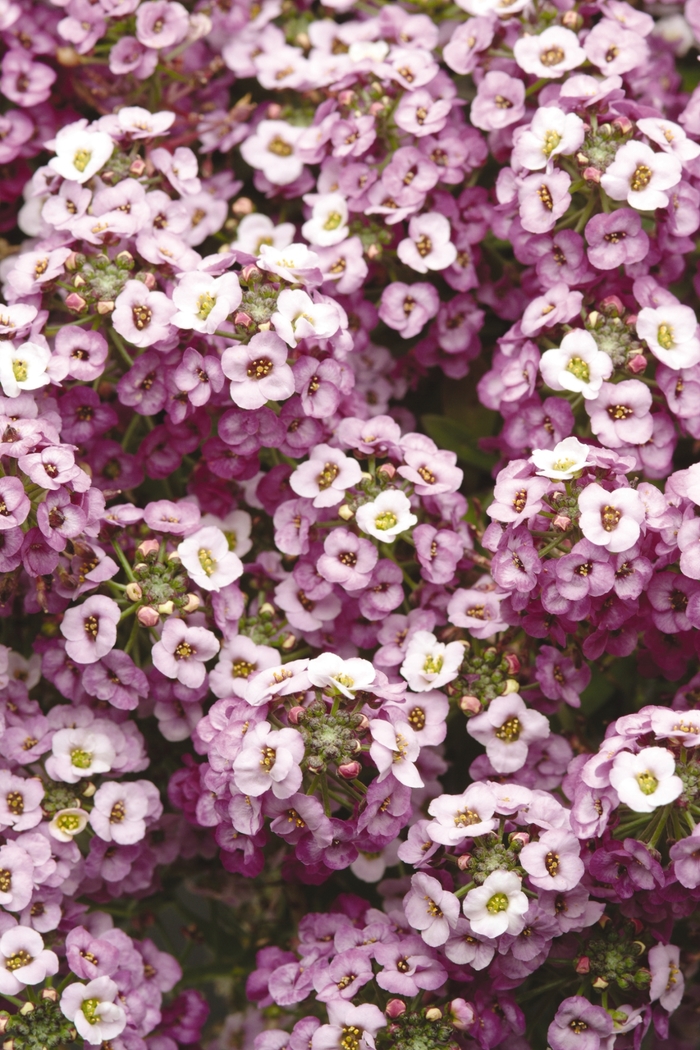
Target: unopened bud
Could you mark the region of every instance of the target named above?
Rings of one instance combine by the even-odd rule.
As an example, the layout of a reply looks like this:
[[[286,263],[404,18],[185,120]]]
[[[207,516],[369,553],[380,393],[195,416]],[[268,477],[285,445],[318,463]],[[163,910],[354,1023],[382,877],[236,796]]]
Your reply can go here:
[[[149,606],[144,606],[137,611],[137,619],[141,625],[148,628],[156,626],[159,622],[160,617],[157,611],[153,608]]]
[[[575,969],[578,974],[588,974],[590,971],[590,961],[589,957],[584,955],[577,961]]]
[[[141,586],[137,583],[128,583],[125,592],[127,597],[132,603],[140,600],[143,594]]]
[[[82,790],[83,797],[90,798],[94,796],[97,789],[95,784],[89,781]]]
[[[359,734],[366,732],[369,728],[369,720],[366,715],[363,714],[358,722],[357,726],[355,727],[355,731]]]
[[[509,695],[515,693],[519,693],[520,689],[520,684],[517,680],[512,678],[508,678],[505,683],[501,695]]]
[[[87,306],[87,302],[76,292],[72,292],[66,297],[64,305],[71,311],[78,313],[83,311]]]
[[[599,975],[592,983],[592,987],[599,990],[605,990],[609,986],[609,982]]]
[[[73,287],[77,289],[81,288],[87,284],[87,282],[84,277],[80,274],[76,274],[73,280]]]
[[[406,1006],[405,1002],[399,999],[390,999],[385,1008],[385,1015],[391,1019],[394,1019],[400,1016],[406,1012]]]
[[[361,764],[356,760],[341,764],[337,768],[340,776],[347,780],[352,780],[357,778],[361,771]]]
[[[118,253],[115,258],[115,262],[119,265],[123,267],[127,266],[132,263],[133,263],[134,259],[133,255],[128,250],[123,250]]]
[[[158,551],[160,547],[160,543],[158,540],[151,538],[142,541],[136,548],[136,553],[142,557],[147,557],[150,553],[154,553]]]
[[[149,290],[154,290],[157,284],[155,274],[148,272],[143,272],[140,276],[141,281],[144,283]]]
[[[296,45],[304,50],[309,50],[311,46],[311,42],[309,37],[307,33],[303,32],[299,32],[296,36],[294,42]]]
[[[319,774],[325,770],[325,763],[320,756],[311,756],[307,762],[309,771],[313,774]]]
[[[646,358],[641,354],[637,354],[627,361],[627,369],[634,374],[639,374],[645,371],[647,364]]]
[[[597,168],[593,166],[587,166],[582,173],[584,181],[592,183],[599,184],[603,173]]]
[[[244,283],[248,283],[252,280],[256,280],[262,278],[262,273],[255,264],[247,264],[241,271],[240,278]]]
[[[354,512],[347,504],[343,504],[338,510],[338,515],[342,520],[346,521],[350,521],[354,516]]]
[[[112,300],[100,300],[96,305],[97,313],[102,316],[106,316],[112,313],[115,308],[115,302]]]
[[[427,1009],[425,1015],[426,1020],[433,1021],[437,1021],[441,1020],[443,1015],[441,1009],[435,1006]]]
[[[246,327],[253,324],[253,320],[251,316],[247,313],[243,311],[240,311],[235,314],[234,319],[234,323],[241,326]]]
[[[453,1026],[458,1030],[464,1031],[473,1025],[475,1017],[474,1009],[472,1005],[461,998],[457,998],[448,1003],[447,1010],[451,1017]]]
[[[529,843],[530,839],[529,833],[523,832],[515,832],[509,836],[509,844],[516,848],[521,848]]]
[[[282,108],[280,104],[276,103],[270,103],[267,108],[267,119],[275,120],[280,118],[282,112]]]
[[[70,254],[65,260],[64,265],[65,269],[72,272],[77,268],[78,264],[78,253],[72,250]]]
[[[270,321],[266,321],[259,324],[258,327],[259,331],[270,331],[272,326]]]
[[[41,998],[49,1000],[55,1003],[58,999],[58,991],[54,988],[43,988],[41,994]]]
[[[466,714],[476,714],[480,712],[482,708],[479,700],[476,696],[470,695],[465,695],[460,699],[459,704],[461,710]]]
[[[297,643],[297,637],[292,633],[287,634],[282,643],[281,647],[284,651],[288,652],[294,649]]]
[[[576,10],[568,10],[563,13],[561,21],[565,27],[575,32],[581,29],[583,25],[583,18]]]
[[[589,166],[591,160],[583,153],[579,151],[576,155],[576,160],[579,166],[584,167]]]
[[[306,709],[302,706],[297,705],[290,709],[287,716],[289,721],[292,725],[298,725],[300,720],[302,719],[306,713]]]
[[[378,259],[382,254],[383,250],[381,245],[376,244],[372,244],[367,248],[366,253],[370,260]]]
[[[370,104],[369,111],[368,111],[371,116],[376,116],[384,111],[384,104],[380,101],[376,101]]]
[[[6,1031],[9,1020],[9,1015],[3,1012],[0,1016],[0,1034],[2,1034]]]
[[[181,558],[177,551],[171,551],[167,557],[167,561],[172,564],[176,565],[181,563]]]
[[[629,118],[622,116],[616,116],[612,123],[612,127],[618,132],[622,134],[628,134],[632,129],[632,123]]]
[[[174,610],[174,604],[172,600],[169,600],[163,603],[162,603],[157,606],[157,612],[162,615],[166,615],[168,616],[172,614]]]
[[[190,592],[187,595],[187,603],[182,608],[183,613],[191,613],[197,610],[201,604],[201,601],[198,595]]]
[[[566,515],[557,515],[553,520],[552,524],[554,528],[564,532],[570,528],[571,524],[571,518]]]
[[[129,173],[137,178],[143,175],[146,169],[146,164],[142,158],[138,157],[131,164],[129,168]]]
[[[269,602],[264,602],[259,609],[259,616],[266,616],[270,617],[275,615],[275,607]]]
[[[503,657],[508,666],[508,671],[512,674],[517,674],[521,668],[520,662],[516,654],[512,653],[506,653]]]
[[[232,203],[231,210],[234,215],[240,218],[251,214],[254,210],[254,205],[251,199],[247,197],[241,197]]]
[[[621,317],[624,313],[624,305],[618,296],[614,295],[608,295],[599,304],[599,309],[603,310],[607,315],[614,317]]]
[[[377,471],[377,474],[390,480],[394,478],[396,474],[396,469],[392,463],[386,463],[379,467]]]
[[[82,59],[80,55],[73,47],[67,46],[58,47],[55,53],[56,59],[60,65],[66,68],[73,68],[81,64]]]
[[[457,859],[457,863],[459,870],[464,871],[468,870],[471,865],[472,860],[471,855],[467,853],[462,855]]]

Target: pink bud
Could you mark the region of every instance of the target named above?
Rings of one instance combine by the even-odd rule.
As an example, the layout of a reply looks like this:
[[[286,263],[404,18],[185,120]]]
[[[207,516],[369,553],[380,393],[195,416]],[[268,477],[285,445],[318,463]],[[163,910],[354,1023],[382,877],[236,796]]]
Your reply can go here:
[[[252,324],[253,320],[250,315],[243,311],[240,311],[235,314],[234,321],[235,325],[241,325],[246,327]]]
[[[406,1010],[406,1006],[405,1002],[399,999],[391,999],[387,1004],[385,1011],[386,1016],[392,1019],[394,1019],[404,1014]]]
[[[137,618],[140,624],[145,627],[153,627],[157,625],[160,619],[158,612],[153,607],[145,606],[138,610],[137,614]]]
[[[523,846],[527,845],[530,840],[530,835],[525,832],[517,832],[508,837],[511,843],[518,843]]]
[[[356,760],[341,764],[338,768],[339,775],[345,779],[352,780],[356,778],[361,771],[361,764]]]
[[[66,269],[72,272],[77,268],[77,260],[78,252],[72,251],[65,261],[64,265]]]
[[[81,312],[86,308],[87,304],[86,300],[77,293],[72,291],[65,300],[65,306],[73,312]]]
[[[338,101],[341,105],[345,106],[349,106],[352,102],[355,97],[355,93],[352,89],[347,89],[340,92],[338,96]]]
[[[244,283],[248,283],[253,278],[262,276],[261,272],[255,264],[249,264],[241,269],[241,279]]]
[[[510,674],[515,674],[519,673],[521,666],[517,655],[513,653],[506,653],[503,657],[508,666],[508,670]]]
[[[105,316],[111,314],[115,308],[115,302],[111,300],[99,300],[96,307],[98,314]]]
[[[129,173],[134,176],[139,177],[145,173],[146,165],[143,159],[138,157],[130,164]]]
[[[632,128],[632,122],[627,117],[621,116],[617,116],[612,122],[612,126],[617,130],[623,134],[627,134]]]
[[[447,1008],[452,1017],[452,1022],[455,1028],[459,1030],[465,1030],[473,1025],[475,1016],[473,1006],[461,998],[456,998],[449,1003]]]
[[[267,119],[275,120],[280,118],[282,111],[282,107],[277,103],[270,103],[267,108]]]
[[[381,113],[385,108],[383,103],[379,101],[375,101],[370,105],[369,110],[369,115],[375,116]]]
[[[578,974],[588,974],[590,971],[590,960],[588,956],[582,956],[578,961],[576,965],[575,969]]]
[[[471,863],[471,857],[468,853],[460,856],[457,861],[458,866],[459,870],[464,871],[468,869]]]
[[[379,467],[377,474],[390,480],[394,478],[396,474],[396,468],[391,463],[386,463]]]
[[[157,552],[160,547],[159,541],[155,539],[148,539],[143,541],[142,541],[136,549],[136,553],[145,558],[149,553]]]
[[[624,312],[624,305],[617,295],[608,295],[599,303],[599,309],[604,310],[607,312],[614,310],[614,316],[621,316]]]
[[[638,374],[645,371],[647,364],[646,358],[642,354],[638,354],[627,361],[627,369],[633,373]]]
[[[557,515],[553,521],[553,527],[562,531],[567,531],[571,525],[571,519],[566,515]]]
[[[155,275],[149,272],[145,272],[140,276],[143,282],[149,290],[154,290],[157,284]]]
[[[481,703],[477,697],[472,695],[465,695],[460,700],[459,705],[462,711],[466,714],[478,714],[482,709]]]
[[[300,706],[294,706],[289,710],[288,714],[288,718],[289,722],[293,725],[297,725],[301,717],[306,713],[304,707]]]
[[[583,175],[584,181],[595,183],[600,183],[602,172],[598,169],[592,166],[584,168]]]

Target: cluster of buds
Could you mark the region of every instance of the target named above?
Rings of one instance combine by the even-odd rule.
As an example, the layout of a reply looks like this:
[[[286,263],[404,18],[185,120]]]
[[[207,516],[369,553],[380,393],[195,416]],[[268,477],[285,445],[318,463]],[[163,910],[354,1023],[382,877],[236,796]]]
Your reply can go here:
[[[128,599],[139,606],[136,614],[139,622],[146,627],[154,627],[159,621],[161,616],[169,616],[177,609],[184,612],[192,612],[199,606],[199,598],[194,594],[186,592],[187,577],[177,554],[173,553],[166,555],[164,546],[155,539],[142,541],[136,552],[141,559],[133,567],[134,580],[127,585],[126,594]]]
[[[115,301],[129,279],[135,264],[135,260],[129,251],[122,250],[112,258],[104,252],[88,257],[81,253],[73,253],[66,261],[66,269],[72,275],[67,286],[70,290],[63,304],[75,313],[95,313],[105,316],[113,311]],[[145,280],[149,275],[138,274],[135,279]]]

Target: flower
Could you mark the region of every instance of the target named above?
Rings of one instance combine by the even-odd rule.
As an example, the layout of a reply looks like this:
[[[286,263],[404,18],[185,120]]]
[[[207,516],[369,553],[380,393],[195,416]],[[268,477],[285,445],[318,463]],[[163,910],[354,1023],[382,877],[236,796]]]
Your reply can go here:
[[[555,1017],[548,1029],[547,1039],[553,1050],[601,1050],[609,1045],[609,1039],[613,1031],[613,1021],[609,1013],[602,1007],[593,1005],[581,996],[573,996],[566,999],[560,1004]]]
[[[461,642],[439,643],[435,635],[428,631],[419,630],[411,637],[400,672],[407,681],[410,688],[417,693],[439,688],[456,678],[464,657],[464,647]]]
[[[177,307],[163,292],[150,290],[144,282],[129,279],[115,301],[115,308],[111,316],[112,323],[116,332],[135,346],[144,347],[150,346],[167,338],[171,331],[171,322]]]
[[[450,224],[446,217],[437,212],[428,212],[411,218],[408,228],[409,236],[399,243],[396,250],[399,258],[402,262],[418,272],[425,273],[431,270],[443,270],[452,264],[457,256],[457,250],[452,242]]]
[[[528,898],[522,891],[522,881],[515,872],[498,870],[491,873],[484,881],[482,885],[469,891],[463,901],[463,911],[469,922],[472,930],[478,935],[495,938],[506,932],[512,935],[520,933],[525,925],[524,916],[529,906]]]
[[[387,1018],[377,1006],[367,1003],[358,1006],[340,999],[331,999],[327,1005],[329,1023],[321,1026],[314,1031],[309,1044],[310,1050],[346,1050],[347,1039],[352,1036],[353,1046],[357,1050],[374,1050],[376,1036],[379,1030],[387,1024]]]
[[[578,473],[584,469],[588,462],[589,446],[582,443],[575,437],[569,437],[558,443],[552,450],[542,449],[533,449],[530,458],[538,469],[536,474],[555,480],[570,480]]]
[[[396,537],[416,524],[419,520],[411,511],[409,498],[400,490],[387,489],[379,494],[375,500],[362,504],[357,510],[355,515],[358,527],[364,532],[384,542],[392,542]]]
[[[545,351],[540,362],[540,370],[545,383],[553,390],[568,390],[583,394],[585,399],[596,399],[604,381],[612,374],[613,366],[610,357],[599,349],[592,335],[588,331],[576,330],[568,333],[563,339],[559,347]]]
[[[104,132],[85,127],[83,120],[61,128],[52,143],[56,154],[49,162],[49,167],[65,179],[82,184],[86,182],[102,169],[112,155],[114,144],[110,136]]]
[[[45,949],[43,940],[39,933],[32,928],[16,925],[5,931],[0,938],[0,992],[5,995],[16,995],[24,989],[26,985],[41,984],[47,976],[53,976],[58,972],[59,962],[57,955],[52,951]]]
[[[521,127],[514,133],[514,161],[528,170],[535,171],[546,167],[554,156],[575,153],[583,143],[584,135],[583,121],[573,113],[566,113],[556,106],[546,106],[538,109],[528,127]]]
[[[230,550],[228,541],[223,531],[215,526],[205,526],[189,536],[178,545],[177,552],[190,577],[198,586],[208,591],[218,591],[227,586],[243,574],[243,565],[237,554]]]
[[[168,678],[175,679],[190,688],[196,688],[202,684],[206,677],[205,663],[214,657],[219,650],[220,646],[216,636],[206,628],[197,626],[190,627],[182,620],[172,617],[166,621],[159,641],[154,645],[151,655],[155,667]]]
[[[50,383],[50,377],[47,373],[47,367],[52,356],[49,348],[30,342],[26,342],[15,348],[12,343],[3,343],[0,347],[0,383],[6,396],[16,399],[22,390],[35,390]]]
[[[89,821],[90,814],[79,807],[70,807],[56,811],[48,826],[49,834],[59,842],[69,842],[84,830]]]
[[[677,304],[669,304],[656,308],[643,307],[637,317],[636,326],[638,335],[645,340],[654,356],[669,368],[676,371],[694,366],[700,361],[700,338],[698,338],[698,322],[694,311],[689,307]]]
[[[496,799],[489,787],[481,782],[470,785],[461,795],[441,795],[429,803],[428,812],[434,818],[427,826],[426,831],[432,841],[447,846],[458,845],[468,838],[484,835],[495,829],[497,822],[493,815],[496,808]]]
[[[268,722],[261,722],[245,734],[241,750],[233,761],[233,777],[238,790],[255,798],[270,790],[278,798],[288,798],[299,790],[302,780],[300,765],[305,750],[303,738],[297,730],[290,728],[274,730]]]
[[[124,1009],[114,1002],[119,990],[117,984],[107,976],[102,976],[86,984],[74,981],[64,989],[60,1001],[60,1007],[63,1014],[74,1026],[82,1038],[91,1045],[97,1045],[118,1037],[126,1026],[127,1018]]]
[[[500,773],[510,773],[522,768],[527,759],[528,746],[538,740],[546,739],[550,733],[549,720],[539,712],[528,709],[518,692],[493,699],[487,710],[467,721],[467,732],[485,746],[487,755],[494,769]]]
[[[325,444],[320,444],[314,448],[308,461],[299,465],[291,476],[289,483],[294,492],[309,499],[313,499],[313,507],[326,507],[335,506],[343,500],[346,490],[360,483],[362,473],[357,460],[347,457],[337,449]]]
[[[675,759],[671,751],[660,747],[645,747],[635,755],[627,751],[621,751],[615,756],[610,774],[610,782],[617,792],[621,801],[635,812],[648,813],[677,799],[683,791],[683,782],[675,772]]]
[[[149,781],[133,781],[124,783],[106,782],[100,786],[94,796],[94,802],[89,821],[92,828],[101,839],[107,842],[114,842],[120,845],[130,845],[141,840],[146,833],[146,817],[157,818],[162,812],[162,806],[157,789]]]
[[[421,932],[422,939],[433,948],[445,943],[456,925],[460,914],[460,904],[458,898],[452,893],[444,889],[438,880],[424,873],[418,873],[411,878],[411,889],[403,901],[405,915],[410,925]]]
[[[658,1000],[663,1008],[671,1014],[680,1004],[683,997],[684,987],[684,978],[680,968],[680,949],[674,945],[655,944],[648,952],[649,967],[651,971],[651,982],[649,990],[649,996],[651,1003]]]
[[[669,201],[667,191],[677,185],[681,178],[682,169],[680,161],[673,155],[665,153],[655,153],[649,146],[637,141],[629,141],[620,147],[613,161],[600,178],[601,186],[613,200],[626,200],[631,207],[643,211],[650,211],[668,206]]]
[[[92,730],[89,726],[60,729],[54,734],[52,742],[52,755],[47,761],[47,770],[52,778],[68,783],[77,783],[82,779],[111,770],[115,762],[116,753],[110,737],[104,733]]]
[[[376,677],[376,672],[371,662],[360,658],[352,658],[345,660],[333,653],[327,652],[309,661],[307,668],[308,677],[311,684],[322,689],[333,688],[351,700],[357,690],[364,690],[372,685]]]
[[[242,294],[237,276],[232,273],[227,273],[215,278],[205,273],[191,272],[184,274],[173,290],[172,301],[178,312],[172,316],[171,323],[179,328],[188,329],[203,333],[213,333],[241,303]]]
[[[580,514],[579,525],[585,537],[595,545],[602,546],[614,553],[630,550],[638,540],[645,517],[644,506],[637,492],[629,488],[622,488],[609,492],[597,483],[591,483],[579,495],[578,502]]]
[[[576,34],[570,30],[559,26],[551,26],[538,35],[525,35],[516,40],[514,47],[514,59],[523,71],[539,78],[556,78],[586,61],[586,54],[579,44]]]
[[[280,120],[262,120],[256,127],[254,134],[248,136],[240,145],[241,156],[251,167],[261,170],[267,179],[274,185],[287,185],[295,181],[303,172],[303,162],[295,152],[297,142],[304,130],[302,126],[295,126]]]
[[[244,409],[251,410],[259,409],[268,401],[283,401],[292,396],[295,390],[294,374],[287,362],[287,350],[285,344],[279,336],[272,332],[257,332],[246,346],[233,345],[227,348],[222,355],[221,367],[225,376],[230,379],[230,395],[235,404]]]
[[[119,607],[115,601],[102,595],[93,595],[79,606],[73,606],[66,610],[61,625],[61,632],[66,639],[66,654],[78,664],[91,664],[96,662],[112,650],[116,642],[120,611]]]
[[[369,725],[372,737],[372,743],[370,747],[370,755],[379,772],[378,782],[382,783],[391,773],[396,780],[408,787],[423,787],[423,782],[415,765],[421,748],[412,727],[406,722],[398,721],[394,724],[382,719],[371,719]]]
[[[580,844],[578,838],[569,832],[555,829],[543,833],[536,842],[529,842],[521,850],[519,856],[520,864],[529,875],[531,884],[540,890],[565,891],[574,889],[580,882],[585,870],[583,862],[580,858]]]

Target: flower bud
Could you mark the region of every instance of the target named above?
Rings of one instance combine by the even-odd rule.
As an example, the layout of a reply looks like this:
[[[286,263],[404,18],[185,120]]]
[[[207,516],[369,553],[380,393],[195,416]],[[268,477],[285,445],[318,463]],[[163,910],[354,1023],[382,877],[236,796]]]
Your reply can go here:
[[[385,1011],[386,1016],[392,1019],[394,1019],[400,1016],[406,1012],[406,1003],[399,999],[391,999],[387,1004]]]
[[[154,274],[149,272],[145,272],[140,275],[140,278],[149,290],[155,290],[157,282]]]
[[[300,721],[306,713],[306,709],[302,706],[297,705],[290,709],[287,716],[289,721],[292,725],[298,725]]]
[[[325,763],[320,756],[310,756],[307,763],[309,771],[313,774],[319,774],[325,770]]]
[[[394,478],[396,474],[396,469],[393,464],[387,463],[381,465],[377,471],[377,474],[381,476],[390,480]]]
[[[369,728],[369,720],[366,715],[361,715],[361,717],[356,727],[355,726],[355,731],[360,734],[366,732]]]
[[[41,999],[47,999],[53,1002],[57,1002],[58,998],[58,991],[54,988],[43,988],[41,994]]]
[[[169,553],[167,557],[167,561],[172,564],[176,565],[181,563],[181,558],[177,551],[172,551],[174,552]]]
[[[347,504],[343,504],[338,511],[338,515],[342,520],[346,521],[350,521],[354,516],[354,512]]]
[[[3,1013],[0,1016],[0,1034],[2,1034],[6,1031],[9,1020],[9,1014]]]
[[[447,1011],[451,1015],[452,1023],[457,1030],[465,1030],[472,1026],[475,1018],[473,1006],[461,998],[456,998],[447,1005]]]
[[[575,969],[578,974],[588,974],[590,971],[590,961],[589,957],[584,955],[577,961]]]
[[[201,601],[198,595],[188,592],[187,597],[188,600],[185,606],[181,607],[184,613],[192,613],[201,605]]]
[[[605,990],[609,986],[609,982],[599,975],[592,983],[592,987],[598,990]]]
[[[427,1009],[425,1015],[426,1020],[433,1021],[437,1021],[441,1020],[443,1015],[441,1009],[435,1006]]]
[[[503,657],[508,666],[508,671],[512,674],[517,674],[521,668],[520,662],[516,654],[512,653],[506,653]]]
[[[554,528],[564,532],[570,528],[571,524],[571,518],[566,515],[557,515],[553,520],[552,524]]]
[[[341,777],[348,780],[354,780],[360,773],[362,768],[360,763],[356,760],[341,764],[338,768],[338,772]]]
[[[370,116],[376,116],[381,113],[385,109],[384,104],[380,101],[376,101],[370,104],[369,111],[368,110]]]
[[[232,203],[231,210],[236,217],[243,217],[251,214],[254,210],[254,205],[251,199],[247,197],[241,197]]]
[[[18,1012],[22,1015],[26,1016],[34,1012],[36,1006],[31,1002],[25,1002]]]
[[[619,134],[627,134],[631,131],[633,126],[631,120],[624,116],[616,116],[612,122],[612,126]]]
[[[87,302],[77,292],[72,292],[67,297],[65,301],[65,305],[70,311],[78,313],[83,311],[87,306]]]
[[[146,169],[146,165],[143,159],[138,156],[131,164],[129,170],[130,174],[136,177],[143,175]]]
[[[585,168],[582,174],[585,181],[592,183],[599,184],[603,173],[597,168],[593,166],[590,166]]]
[[[371,260],[377,259],[381,257],[383,250],[381,245],[375,244],[371,244],[366,251],[367,256]]]
[[[60,65],[66,68],[72,68],[80,65],[82,60],[80,55],[73,47],[67,46],[57,47],[55,54],[56,59]]]
[[[575,32],[581,29],[583,25],[583,18],[576,10],[568,10],[563,13],[561,21],[565,27]]]
[[[276,120],[280,118],[282,113],[282,107],[277,103],[270,103],[267,108],[267,112],[266,117],[271,120]]]
[[[157,606],[157,610],[159,614],[168,616],[172,614],[174,610],[174,604],[172,600],[167,601]]]
[[[627,369],[634,374],[639,374],[645,371],[647,365],[647,361],[643,354],[637,354],[627,360]]]
[[[115,308],[115,302],[112,300],[99,300],[96,307],[98,314],[105,316],[111,314]]]
[[[270,321],[266,321],[259,324],[258,327],[259,331],[270,331],[272,326]]]
[[[142,589],[138,583],[128,583],[125,592],[127,597],[132,603],[140,600],[143,594]]]
[[[275,610],[274,606],[270,602],[265,602],[260,606],[259,611],[259,616],[263,616],[270,617],[274,616]]]
[[[466,714],[476,714],[480,712],[482,708],[479,700],[476,696],[470,695],[465,695],[460,700],[459,705],[462,711]]]
[[[149,606],[143,606],[137,612],[137,619],[141,625],[148,628],[153,627],[158,623],[160,618],[158,612],[153,608]]]
[[[83,789],[82,792],[83,797],[90,798],[95,794],[97,789],[94,783],[88,782]]]
[[[457,859],[457,863],[459,870],[464,871],[468,870],[471,864],[471,855],[467,853],[462,855]]]
[[[65,261],[64,264],[65,269],[71,272],[75,271],[78,266],[78,257],[79,259],[78,252],[72,251]]]
[[[77,289],[87,285],[87,282],[84,277],[80,274],[76,274],[73,280],[73,287]]]
[[[249,264],[241,270],[240,279],[245,283],[250,283],[251,280],[256,280],[262,278],[262,273],[255,264]]]
[[[509,695],[513,693],[518,693],[520,690],[520,685],[518,681],[512,678],[508,678],[506,681],[503,689],[501,695]]]
[[[530,840],[530,836],[529,833],[523,832],[515,832],[509,836],[509,845],[519,848],[528,844]]]
[[[254,323],[252,317],[247,313],[243,311],[238,311],[234,317],[234,323],[241,326],[246,327]]]
[[[292,633],[290,633],[285,636],[281,646],[282,650],[288,652],[294,649],[296,645],[297,641],[297,637]]]
[[[614,295],[609,295],[602,300],[599,305],[599,308],[611,317],[621,317],[624,313],[624,306],[618,296]]]
[[[136,549],[136,553],[142,557],[146,557],[151,553],[157,552],[160,547],[159,541],[155,539],[148,539],[141,542]]]

